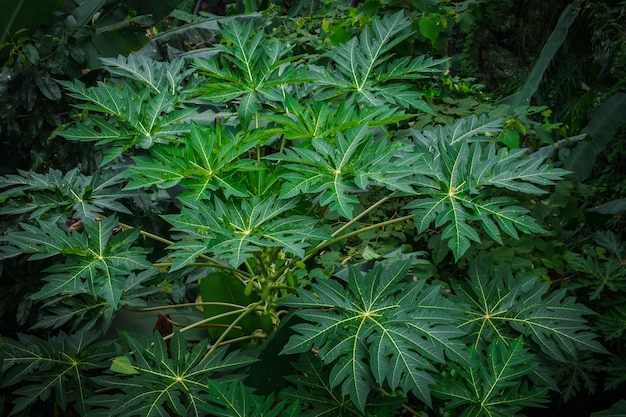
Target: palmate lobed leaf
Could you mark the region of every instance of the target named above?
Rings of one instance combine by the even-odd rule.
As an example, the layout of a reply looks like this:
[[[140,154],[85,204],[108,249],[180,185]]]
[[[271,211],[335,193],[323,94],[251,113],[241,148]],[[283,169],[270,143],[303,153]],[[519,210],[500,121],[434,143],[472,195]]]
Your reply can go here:
[[[433,394],[442,399],[450,400],[447,406],[451,409],[458,407],[464,407],[461,416],[466,417],[493,416],[509,416],[514,415],[524,407],[539,407],[548,402],[548,388],[529,386],[527,379],[536,367],[534,355],[525,348],[522,337],[507,342],[498,340],[488,346],[488,351],[484,354],[472,350],[471,360],[474,365],[468,369],[454,368],[461,377],[451,378],[441,378],[433,389]]]
[[[455,301],[466,306],[467,316],[460,326],[472,335],[470,342],[480,350],[499,339],[506,344],[511,340],[522,336],[527,346],[536,346],[541,353],[552,360],[564,362],[582,352],[606,353],[605,349],[598,341],[584,317],[595,313],[571,297],[566,297],[564,290],[556,290],[549,293],[548,283],[537,281],[535,277],[520,276],[515,278],[507,268],[487,269],[481,268],[478,261],[473,261],[470,268],[469,279],[466,283],[458,282],[455,286]]]
[[[340,71],[352,84],[357,91],[361,90],[370,76],[374,74],[374,68],[389,59],[388,55],[383,57],[384,53],[407,37],[408,33],[400,36],[400,33],[411,26],[401,10],[393,15],[388,15],[373,21],[372,28],[366,27],[362,32],[359,38],[352,38],[349,42],[333,49],[328,56],[333,60]]]
[[[577,276],[571,280],[570,289],[586,289],[590,300],[594,300],[614,294],[618,294],[622,291],[626,290],[626,271],[623,266],[624,252],[624,244],[620,241],[619,236],[612,232],[608,231],[604,232],[597,232],[594,238],[595,242],[601,248],[605,249],[610,253],[599,255],[598,248],[594,251],[588,251],[585,256],[572,253],[564,255],[568,265],[568,269],[578,272]]]
[[[93,141],[100,145],[115,143],[115,148],[107,150],[107,156],[101,164],[106,164],[131,147],[138,146],[146,149],[161,140],[170,141],[178,132],[187,130],[186,121],[196,110],[181,105],[180,94],[181,86],[190,71],[183,71],[184,62],[180,59],[169,62],[157,62],[140,55],[132,55],[128,57],[106,58],[102,60],[109,72],[124,77],[113,82],[101,82],[89,88],[77,80],[71,81],[57,81],[68,91],[70,96],[86,102],[76,105],[80,108],[102,114],[94,114],[78,124],[58,130],[58,134],[70,140]]]
[[[385,70],[381,71],[376,74],[376,80],[380,82],[395,80],[420,79],[439,74],[442,72],[442,64],[448,61],[448,58],[439,59],[423,56],[419,56],[414,58],[408,57],[404,57],[396,59],[388,63]]]
[[[379,264],[365,276],[353,269],[349,273],[348,289],[333,281],[320,281],[313,284],[312,293],[301,291],[299,297],[289,297],[281,302],[284,306],[302,308],[297,314],[308,322],[293,326],[297,334],[291,337],[282,353],[304,352],[316,347],[320,349],[318,355],[323,362],[331,366],[329,385],[331,389],[340,385],[342,394],[347,395],[363,412],[369,394],[376,385],[388,384],[393,389],[400,388],[406,392],[412,392],[426,404],[430,404],[429,386],[432,382],[433,364],[445,362],[447,358],[469,364],[464,344],[457,340],[466,334],[454,325],[458,319],[459,311],[455,305],[444,298],[438,287],[428,287],[424,281],[406,282],[409,263],[396,263],[383,268]]]
[[[415,168],[410,157],[403,159],[400,155],[408,153],[400,143],[390,144],[385,140],[376,140],[368,134],[368,125],[364,124],[338,133],[334,141],[315,137],[310,141],[313,149],[301,148],[287,148],[283,154],[276,153],[268,156],[267,159],[287,162],[284,166],[286,173],[282,175],[283,183],[280,198],[286,199],[302,194],[319,195],[321,205],[327,206],[346,218],[352,218],[354,209],[358,203],[355,193],[368,190],[372,186],[384,187],[392,191],[414,192],[411,186]]]
[[[320,100],[347,95],[349,101],[353,101],[360,106],[376,106],[387,104],[395,107],[417,109],[433,113],[421,98],[421,94],[415,91],[410,84],[390,83],[397,80],[426,78],[443,70],[442,65],[447,59],[437,60],[423,57],[413,58],[400,58],[388,63],[392,56],[389,51],[409,36],[411,25],[402,10],[392,15],[387,15],[380,19],[373,20],[371,28],[367,26],[359,36],[331,50],[328,54],[329,59],[335,64],[323,70],[314,67],[312,74],[320,85]]]
[[[266,102],[283,102],[285,94],[293,85],[311,80],[305,67],[291,64],[297,58],[288,56],[293,46],[274,39],[268,40],[262,30],[256,32],[252,22],[241,23],[233,20],[221,26],[223,39],[223,43],[214,46],[221,52],[209,58],[197,58],[194,62],[197,71],[206,77],[203,82],[191,89],[194,94],[207,101],[220,103],[225,102],[236,102],[240,125],[248,127]]]
[[[608,311],[603,313],[598,319],[595,324],[595,329],[603,334],[606,341],[622,338],[626,331],[626,306],[622,305],[614,307]]]
[[[134,164],[130,166],[125,176],[131,179],[125,189],[132,190],[157,185],[167,189],[179,184],[190,191],[183,194],[178,198],[199,200],[211,196],[211,192],[221,189],[226,197],[232,196],[245,197],[249,195],[239,174],[243,171],[257,169],[249,159],[245,157],[248,151],[258,143],[253,140],[243,140],[231,136],[222,130],[218,124],[215,128],[192,123],[187,141],[183,144],[177,145],[170,144],[156,145],[150,150],[151,157],[136,156],[132,157]]]
[[[188,201],[180,214],[163,216],[173,226],[175,230],[186,234],[186,240],[169,247],[175,250],[174,255],[176,270],[193,261],[194,257],[189,254],[190,249],[200,254],[203,247],[222,258],[236,268],[255,252],[259,252],[265,247],[277,247],[282,249],[285,253],[303,258],[305,249],[314,243],[327,239],[329,235],[319,227],[316,219],[294,213],[288,216],[282,216],[296,207],[297,200],[285,201],[272,196],[265,198],[256,196],[246,199],[222,201],[216,198],[211,201]]]
[[[362,91],[359,96],[354,96],[347,100],[347,103],[354,103],[360,106],[364,105],[377,107],[386,105],[396,108],[407,109],[414,112],[416,110],[435,115],[434,112],[423,99],[424,94],[420,92],[414,91],[410,84],[400,83],[394,83],[394,84],[372,87],[367,90]]]
[[[40,318],[35,325],[31,327],[31,330],[40,329],[57,329],[62,328],[67,331],[73,333],[77,331],[90,331],[99,334],[103,334],[107,332],[114,316],[114,311],[104,300],[99,300],[87,293],[83,293],[68,297],[60,294],[55,298],[47,299],[40,311]]]
[[[46,399],[53,395],[60,407],[65,410],[71,402],[76,411],[85,414],[89,408],[87,401],[94,395],[96,386],[90,382],[89,374],[97,369],[104,370],[107,366],[107,359],[113,352],[105,346],[89,346],[94,339],[85,332],[78,332],[70,336],[62,332],[45,340],[27,335],[20,335],[18,340],[4,338],[5,351],[3,357],[3,368],[5,373],[2,388],[12,387],[14,407],[9,415],[15,415],[28,409],[42,399]]]
[[[104,209],[108,209],[124,213],[130,212],[120,201],[131,194],[120,190],[125,180],[119,173],[113,170],[98,171],[92,176],[82,175],[78,169],[73,169],[64,174],[58,170],[52,169],[43,174],[32,172],[19,171],[19,175],[8,175],[0,178],[0,189],[5,189],[0,195],[5,197],[9,200],[0,208],[0,215],[12,215],[24,213],[31,213],[30,218],[37,218],[45,215],[53,217],[55,215],[67,217],[71,214],[75,218],[94,217],[103,213]],[[22,199],[28,199],[29,204],[11,204],[18,197]]]
[[[272,134],[284,134],[286,138],[290,140],[320,138],[327,140],[333,140],[338,132],[347,130],[366,123],[371,128],[395,124],[414,116],[388,106],[375,106],[363,108],[347,101],[342,102],[335,107],[324,101],[316,101],[309,105],[305,102],[301,103],[295,98],[287,94],[284,99],[285,103],[285,114],[264,114],[262,118],[275,122],[279,127],[271,129]]]
[[[126,56],[120,56],[113,58],[102,58],[100,59],[109,72],[124,78],[129,78],[137,81],[141,84],[148,87],[158,94],[164,92],[175,95],[176,91],[180,89],[183,81],[188,74],[188,71],[183,71],[184,65],[184,60],[174,60],[166,62],[155,61],[145,56],[138,54]]]
[[[51,274],[42,279],[47,283],[32,296],[35,300],[43,300],[56,297],[60,294],[71,295],[88,292],[98,299],[104,299],[112,308],[116,309],[125,288],[125,279],[132,271],[150,269],[153,265],[145,258],[148,250],[132,246],[139,235],[140,229],[122,231],[112,237],[114,230],[118,224],[117,217],[112,216],[99,221],[88,218],[82,219],[84,232],[65,232],[56,223],[39,221],[39,226],[22,224],[24,231],[14,232],[10,235],[10,239],[4,239],[10,245],[18,248],[21,253],[32,253],[31,259],[41,259],[58,255],[64,256],[67,262],[55,264],[45,270]]]
[[[99,144],[105,144],[113,142],[118,142],[122,139],[127,139],[133,136],[133,132],[129,129],[125,123],[113,122],[97,114],[92,114],[89,118],[82,123],[66,127],[63,131],[63,138],[70,140],[90,142],[93,141]],[[126,145],[131,146],[130,143]]]
[[[449,138],[449,143],[454,144],[458,142],[483,141],[492,142],[494,136],[497,136],[502,130],[504,120],[498,117],[494,117],[484,114],[479,116],[473,115],[459,120],[454,124],[450,126],[438,126],[435,130],[437,136],[445,136]]]
[[[58,81],[65,89],[69,91],[68,95],[72,97],[87,102],[84,104],[80,104],[79,107],[119,116],[123,116],[127,111],[125,106],[128,101],[128,96],[124,95],[123,91],[127,91],[104,82],[99,82],[95,87],[87,88],[81,81],[75,80],[73,82],[65,81]]]
[[[480,237],[475,225],[479,223],[490,238],[502,244],[501,231],[514,238],[519,238],[518,232],[535,233],[545,230],[528,214],[528,209],[518,206],[514,198],[503,194],[502,188],[512,192],[531,194],[542,194],[547,192],[538,185],[551,185],[569,172],[561,169],[554,169],[544,163],[542,159],[528,157],[524,149],[510,150],[503,148],[497,148],[495,144],[487,142],[501,127],[502,120],[485,117],[457,121],[453,126],[439,127],[433,131],[419,132],[413,131],[416,147],[421,159],[420,182],[427,185],[422,198],[417,198],[405,207],[416,215],[415,223],[419,232],[423,232],[434,222],[436,227],[443,227],[442,238],[448,241],[448,245],[457,260],[468,250],[472,242],[480,242]]]
[[[55,222],[45,221],[40,220],[38,226],[23,223],[19,225],[24,230],[11,233],[10,238],[7,236],[2,239],[7,245],[15,247],[22,253],[32,253],[32,259],[43,259],[61,254],[70,253],[85,253],[85,246],[88,245],[86,236],[68,234],[61,230]]]
[[[209,379],[229,377],[226,379],[232,381],[239,378],[231,373],[254,362],[254,358],[235,352],[227,353],[226,347],[217,350],[205,360],[203,359],[208,348],[208,339],[204,339],[190,348],[188,343],[180,333],[176,332],[169,342],[169,346],[159,337],[152,342],[146,339],[125,335],[126,343],[134,355],[125,355],[132,368],[125,368],[124,372],[113,377],[97,379],[103,386],[121,391],[115,395],[99,395],[89,401],[97,408],[104,407],[104,409],[96,410],[90,415],[97,416],[114,415],[122,417],[138,416],[142,417],[163,416],[170,416],[170,410],[180,416],[204,416],[213,395],[220,395],[209,391]]]

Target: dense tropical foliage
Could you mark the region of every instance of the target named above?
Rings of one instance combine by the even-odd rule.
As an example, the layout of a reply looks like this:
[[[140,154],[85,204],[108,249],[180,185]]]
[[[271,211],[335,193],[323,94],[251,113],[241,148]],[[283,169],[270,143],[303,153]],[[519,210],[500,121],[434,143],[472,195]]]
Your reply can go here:
[[[137,2],[23,0],[6,7],[12,17],[3,20],[0,135],[5,152],[0,179],[0,269],[4,290],[0,296],[1,410],[6,416],[523,416],[612,416],[625,414],[626,289],[623,166],[626,99],[624,76],[626,2],[617,2],[608,10],[601,1],[555,2],[521,10],[517,2],[474,1],[256,2],[155,1]],[[594,57],[573,68],[582,34]],[[521,44],[517,25],[526,25],[528,40]]]

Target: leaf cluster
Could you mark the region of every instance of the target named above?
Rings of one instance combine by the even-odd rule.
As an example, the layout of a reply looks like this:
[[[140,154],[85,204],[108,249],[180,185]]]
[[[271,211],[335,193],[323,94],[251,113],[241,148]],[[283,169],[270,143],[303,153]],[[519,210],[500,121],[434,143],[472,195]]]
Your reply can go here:
[[[213,203],[202,201],[197,204],[190,204],[181,210],[181,214],[165,216],[166,220],[173,225],[174,230],[184,233],[190,237],[169,247],[180,250],[173,254],[175,260],[172,266],[173,271],[194,260],[192,255],[184,256],[180,249],[194,249],[195,253],[203,253],[209,250],[219,255],[233,267],[238,267],[254,253],[264,248],[278,248],[287,254],[302,258],[307,247],[328,237],[326,233],[318,227],[316,219],[306,216],[294,214],[282,218],[282,214],[292,212],[296,205],[294,201],[285,203],[271,196],[265,199],[256,197],[240,200],[238,206],[215,199]]]
[[[76,106],[81,109],[92,112],[84,123],[80,123],[64,129],[62,135],[69,140],[95,142],[101,145],[115,142],[116,146],[107,148],[103,163],[113,160],[131,147],[138,146],[148,149],[157,141],[174,141],[177,134],[189,130],[184,125],[186,120],[196,111],[192,108],[185,108],[180,101],[178,92],[189,72],[183,71],[183,61],[174,61],[170,63],[152,61],[140,56],[132,59],[121,56],[115,59],[103,58],[102,62],[110,73],[122,77],[118,82],[113,83],[99,82],[96,86],[86,87],[80,80],[58,82],[68,90],[70,96],[85,102]]]
[[[444,60],[402,55],[397,47],[411,36],[412,23],[400,12],[375,19],[352,39],[321,54],[295,55],[293,45],[266,34],[263,19],[229,19],[219,24],[220,42],[189,60],[154,61],[142,54],[101,60],[110,76],[91,86],[77,80],[60,82],[83,113],[57,133],[69,140],[93,144],[105,154],[93,175],[52,170],[45,174],[25,172],[0,178],[2,212],[17,222],[0,240],[3,259],[27,258],[44,264],[28,299],[38,304],[39,323],[28,331],[42,335],[59,334],[46,343],[30,335],[10,343],[11,360],[4,361],[11,385],[21,384],[15,414],[25,414],[42,397],[68,393],[65,385],[36,384],[26,370],[39,365],[39,356],[17,354],[31,342],[52,358],[62,357],[54,372],[80,374],[76,358],[82,351],[70,342],[81,328],[95,339],[109,341],[110,370],[89,368],[89,387],[98,383],[98,394],[80,399],[80,409],[89,415],[152,416],[179,415],[259,416],[399,414],[398,409],[459,409],[463,415],[510,415],[545,404],[548,392],[569,384],[575,392],[580,381],[559,372],[587,355],[607,353],[585,320],[594,312],[534,273],[509,270],[505,261],[492,270],[476,252],[491,245],[506,245],[526,234],[548,233],[546,224],[532,216],[548,188],[568,174],[525,149],[509,147],[503,137],[508,120],[491,115],[471,116],[440,126],[429,126],[419,117],[431,111],[417,82],[444,72]],[[274,368],[289,367],[288,388],[270,394],[279,383],[268,382],[263,395],[251,392],[246,377],[276,334],[284,341]],[[135,332],[121,332],[124,318],[137,313]],[[400,247],[384,242],[371,249],[370,245],[391,235],[396,230]],[[194,310],[177,320],[162,311],[172,309]],[[447,246],[454,257],[431,253],[432,245]],[[572,259],[573,267],[588,263]],[[59,403],[68,413],[70,402]]]
[[[453,377],[448,377],[440,381],[433,391],[434,395],[450,399],[449,408],[465,406],[460,416],[466,417],[473,416],[509,416],[513,413],[517,413],[527,406],[537,407],[548,402],[547,396],[548,388],[531,385],[527,382],[519,383],[533,372],[537,365],[531,361],[535,358],[524,347],[523,339],[519,338],[511,341],[507,344],[500,340],[490,344],[486,355],[481,355],[475,350],[471,351],[471,363],[480,365],[465,369],[456,369],[457,374]]]
[[[498,243],[502,243],[501,230],[513,238],[519,238],[518,230],[524,233],[536,233],[544,230],[528,214],[528,210],[515,204],[516,199],[502,190],[531,194],[542,194],[546,192],[536,185],[549,185],[566,174],[564,170],[547,166],[539,159],[527,158],[523,149],[510,150],[506,148],[497,148],[491,141],[490,136],[502,129],[502,119],[490,120],[484,116],[480,118],[473,116],[452,126],[440,127],[433,131],[413,132],[416,138],[416,145],[421,152],[421,170],[422,178],[419,183],[424,187],[425,198],[418,198],[406,205],[420,219],[416,223],[419,232],[424,232],[433,221],[437,227],[444,227],[440,238],[445,239],[457,260],[467,251],[472,241],[479,242],[480,238],[472,223],[478,223],[489,237]]]
[[[131,197],[129,193],[120,190],[125,180],[115,169],[98,171],[92,175],[84,175],[76,168],[64,173],[53,168],[44,174],[28,171],[21,171],[17,174],[11,174],[0,177],[0,187],[3,191],[0,197],[5,203],[0,210],[0,214],[7,216],[12,216],[28,214],[30,219],[42,218],[55,219],[63,219],[69,213],[73,213],[77,219],[88,218],[93,218],[110,210],[122,213],[131,213],[128,209],[120,200],[126,197]]]
[[[153,276],[152,263],[146,259],[149,249],[133,246],[139,234],[140,229],[116,230],[119,220],[114,216],[99,220],[94,220],[87,217],[81,222],[82,231],[63,230],[56,222],[40,220],[37,226],[22,224],[23,231],[16,232],[11,235],[12,251],[5,246],[5,258],[26,253],[34,260],[55,257],[60,260],[44,270],[45,275],[42,279],[42,288],[29,296],[32,300],[44,302],[44,307],[51,307],[49,313],[36,327],[49,326],[55,328],[73,320],[75,329],[80,323],[88,329],[94,328],[98,320],[102,320],[99,331],[104,333],[108,328],[115,312],[121,305],[134,304],[133,296],[142,297],[155,290],[142,291],[141,286]],[[144,271],[138,275],[133,271]]]
[[[555,361],[564,362],[575,356],[577,351],[584,350],[601,353],[605,351],[592,332],[584,317],[595,314],[592,310],[577,302],[575,298],[567,295],[565,289],[549,291],[549,285],[545,282],[539,282],[535,276],[514,276],[510,271],[502,270],[497,271],[485,269],[478,261],[474,261],[470,268],[469,280],[456,282],[456,301],[465,304],[467,317],[461,325],[469,334],[471,344],[481,351],[499,339],[504,345],[508,345],[509,341],[523,335],[527,345],[533,344],[538,348],[535,352],[546,356]]]
[[[477,261],[470,270],[470,277],[453,286],[454,293],[447,297],[441,287],[427,284],[425,280],[408,281],[409,263],[379,264],[366,274],[350,269],[347,282],[321,281],[313,283],[312,292],[300,291],[297,297],[286,298],[281,303],[287,306],[305,308],[297,313],[309,323],[292,326],[297,333],[284,348],[285,353],[314,351],[322,362],[331,366],[327,389],[340,388],[342,395],[347,395],[359,409],[364,410],[370,393],[375,386],[411,392],[427,405],[431,403],[431,395],[450,400],[449,407],[467,405],[463,415],[502,415],[546,403],[548,389],[558,390],[558,381],[548,364],[555,361],[568,364],[578,360],[578,352],[607,353],[583,318],[593,312],[566,295],[564,290],[548,293],[547,284],[538,282],[536,278],[481,271]],[[433,364],[447,364],[454,372],[439,372]]]

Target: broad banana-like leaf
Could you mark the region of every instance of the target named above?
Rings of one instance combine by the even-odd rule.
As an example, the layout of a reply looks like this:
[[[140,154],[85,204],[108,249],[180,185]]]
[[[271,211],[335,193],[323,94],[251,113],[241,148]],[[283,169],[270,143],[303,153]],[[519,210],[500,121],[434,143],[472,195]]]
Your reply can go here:
[[[626,198],[622,198],[605,203],[591,209],[590,211],[596,212],[602,214],[606,214],[613,215],[621,212],[626,211]]]
[[[537,90],[545,72],[556,53],[566,38],[569,29],[576,17],[578,10],[575,4],[570,4],[565,8],[560,17],[555,28],[542,49],[540,55],[522,88],[513,94],[501,100],[501,103],[510,105],[512,109],[530,105],[531,98]]]
[[[598,412],[592,413],[591,417],[617,417],[622,416],[626,414],[626,400],[622,399],[613,405],[610,409]]]
[[[597,109],[589,123],[581,132],[587,134],[590,138],[590,140],[579,142],[564,163],[564,168],[570,170],[578,181],[583,181],[589,177],[597,157],[608,145],[617,132],[620,127],[626,123],[626,93],[617,93],[603,102],[601,106]]]

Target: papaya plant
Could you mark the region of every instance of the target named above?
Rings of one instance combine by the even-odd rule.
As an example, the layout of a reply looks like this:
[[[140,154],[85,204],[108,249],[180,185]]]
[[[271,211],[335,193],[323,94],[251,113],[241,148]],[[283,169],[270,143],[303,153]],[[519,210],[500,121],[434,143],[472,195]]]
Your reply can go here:
[[[267,34],[261,23],[225,21],[214,55],[160,63],[140,55],[101,60],[110,75],[96,85],[58,81],[81,110],[74,123],[57,131],[68,140],[94,144],[104,155],[96,172],[21,173],[1,177],[2,213],[16,222],[1,238],[2,259],[16,258],[38,264],[40,278],[21,307],[35,317],[28,335],[4,339],[3,388],[10,390],[10,415],[31,415],[42,403],[66,415],[201,416],[384,415],[454,413],[461,416],[514,415],[527,407],[541,407],[564,380],[550,373],[554,363],[568,363],[579,355],[606,352],[585,320],[593,312],[535,275],[485,267],[478,256],[468,260],[470,245],[490,241],[496,244],[547,231],[529,210],[567,172],[522,149],[508,149],[501,140],[506,120],[491,115],[473,116],[421,131],[413,127],[429,109],[417,82],[445,71],[444,59],[393,55],[413,29],[402,11],[376,19],[356,37],[322,55],[294,56],[289,46]],[[410,237],[405,245],[384,252],[351,250],[372,239],[366,235],[397,227]],[[433,235],[451,253],[450,264],[458,263],[456,279],[441,279],[425,241]],[[347,259],[327,274],[318,265]]]

